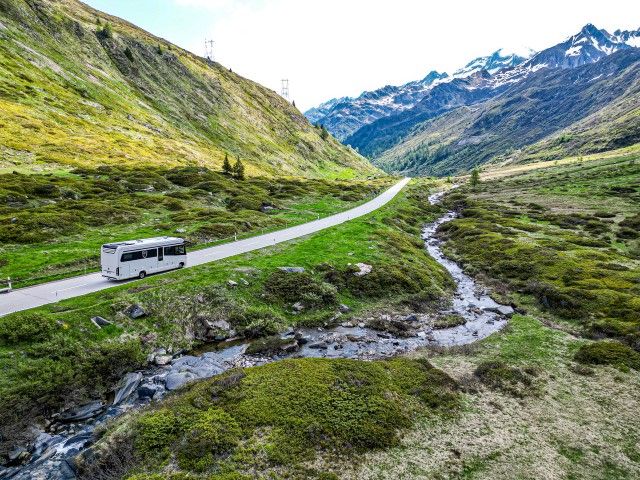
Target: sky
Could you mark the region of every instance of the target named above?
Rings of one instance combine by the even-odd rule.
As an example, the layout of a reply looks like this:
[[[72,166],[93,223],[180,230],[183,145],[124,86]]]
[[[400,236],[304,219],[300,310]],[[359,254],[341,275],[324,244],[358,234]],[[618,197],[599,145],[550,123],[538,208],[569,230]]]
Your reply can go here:
[[[236,72],[279,92],[283,78],[289,79],[290,97],[302,111],[331,98],[345,96],[352,96],[387,85],[397,85],[424,77],[431,70],[452,72],[478,56],[487,55],[500,48],[513,51],[538,50],[551,46],[578,32],[583,25],[590,23],[610,31],[640,28],[640,2],[636,0],[537,0],[533,2],[518,2],[498,0],[320,0],[83,0],[93,7],[125,19],[196,54],[204,55],[204,39],[214,39],[214,59]]]

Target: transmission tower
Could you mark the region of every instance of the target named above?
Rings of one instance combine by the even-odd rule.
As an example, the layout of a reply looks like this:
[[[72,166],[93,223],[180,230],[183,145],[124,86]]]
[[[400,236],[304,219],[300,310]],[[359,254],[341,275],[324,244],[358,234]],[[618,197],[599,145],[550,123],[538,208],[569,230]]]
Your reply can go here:
[[[208,60],[213,61],[214,59],[214,41],[212,40],[206,40],[205,38],[205,56]]]
[[[282,79],[281,81],[282,85],[281,90],[281,96],[288,100],[289,98],[289,80],[287,79]]]

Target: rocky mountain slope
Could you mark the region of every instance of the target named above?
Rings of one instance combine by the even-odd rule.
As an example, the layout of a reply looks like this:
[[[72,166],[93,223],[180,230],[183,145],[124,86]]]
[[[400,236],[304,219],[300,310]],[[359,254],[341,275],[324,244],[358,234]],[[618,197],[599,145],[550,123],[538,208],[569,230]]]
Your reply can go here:
[[[343,140],[384,168],[412,173],[451,173],[498,156],[511,155],[513,151],[543,140],[546,135],[557,134],[594,113],[593,104],[600,108],[613,107],[599,116],[599,120],[611,123],[611,128],[598,128],[591,122],[589,127],[574,125],[582,133],[581,148],[586,152],[600,151],[606,145],[623,146],[636,141],[637,115],[628,115],[636,77],[609,70],[613,66],[627,68],[625,61],[613,62],[604,68],[606,76],[620,76],[626,83],[617,85],[618,101],[624,105],[613,109],[614,100],[608,92],[595,102],[585,96],[574,96],[575,85],[556,83],[575,81],[574,74],[562,75],[563,71],[594,64],[617,52],[634,52],[640,44],[640,31],[617,31],[612,34],[589,24],[565,41],[535,54],[529,59],[499,52],[472,61],[453,75],[434,83],[421,92],[421,97],[414,105],[372,121],[368,118],[363,126]],[[532,125],[491,132],[493,147],[482,151],[478,158],[453,159],[437,168],[433,166],[453,155],[464,155],[479,149],[468,146],[485,142],[479,129],[466,130],[477,116],[490,111],[492,116],[507,116],[512,113],[508,108],[500,112],[501,105],[519,104],[518,111],[526,118],[535,118],[540,115],[538,108],[549,109],[540,119],[544,126]],[[342,112],[337,120],[333,116],[337,109],[334,105],[322,120],[330,131],[342,128],[342,123],[356,124],[361,119],[349,117]],[[608,85],[610,78],[580,78],[579,83],[584,84],[586,80]],[[555,153],[561,156],[572,152],[567,147]],[[547,76],[553,77],[549,86],[544,80]],[[568,104],[572,105],[568,110],[559,112]],[[492,125],[493,120],[485,120],[485,124]],[[554,91],[553,98],[547,94]]]
[[[356,98],[346,97],[330,100],[304,113],[312,123],[324,125],[336,138],[343,140],[360,128],[376,120],[413,107],[433,86],[448,78],[448,74],[432,71],[422,79],[399,86],[388,85],[377,90],[364,92]]]
[[[322,124],[334,135],[339,139],[343,140],[354,133],[360,128],[373,122],[378,119],[393,115],[409,109],[417,104],[438,84],[469,76],[484,70],[494,73],[505,68],[516,66],[525,61],[525,57],[500,49],[490,55],[474,59],[451,75],[434,71],[429,72],[423,79],[412,81],[400,86],[394,86],[388,85],[377,90],[364,92],[356,98],[348,97],[334,98],[305,112],[305,116],[314,124]]]
[[[262,173],[313,176],[339,176],[374,173],[375,169],[363,158],[313,127],[299,111],[272,91],[237,75],[223,66],[193,55],[122,20],[95,10],[75,0],[3,0],[0,5],[0,168],[11,168],[28,163],[92,166],[107,164],[199,165],[218,168],[226,154],[244,159],[249,174]]]
[[[640,49],[629,49],[611,55],[597,62],[575,68],[537,71],[509,88],[500,95],[480,104],[463,106],[431,120],[421,123],[419,127],[400,143],[376,159],[384,168],[415,173],[447,175],[493,159],[505,159],[511,157],[524,157],[526,153],[540,152],[541,144],[524,152],[519,150],[545,139],[546,154],[560,156],[570,148],[583,147],[585,152],[610,150],[640,142]]]

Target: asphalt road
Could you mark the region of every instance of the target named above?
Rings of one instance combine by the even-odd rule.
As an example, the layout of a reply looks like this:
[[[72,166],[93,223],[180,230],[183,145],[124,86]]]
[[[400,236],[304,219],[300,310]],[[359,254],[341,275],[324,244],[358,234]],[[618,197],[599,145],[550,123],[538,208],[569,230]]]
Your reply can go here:
[[[375,198],[359,206],[343,212],[314,221],[270,233],[257,236],[234,242],[223,244],[187,253],[187,268],[256,250],[308,235],[324,229],[338,225],[376,210],[390,201],[409,182],[410,178],[405,178]],[[9,293],[0,295],[0,316],[16,312],[99,291],[136,280],[132,280],[116,282],[103,278],[99,272],[15,290]]]

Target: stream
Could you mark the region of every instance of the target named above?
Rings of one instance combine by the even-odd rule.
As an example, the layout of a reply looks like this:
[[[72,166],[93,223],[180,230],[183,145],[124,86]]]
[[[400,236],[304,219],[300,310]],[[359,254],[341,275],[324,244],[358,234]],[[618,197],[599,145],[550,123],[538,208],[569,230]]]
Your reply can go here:
[[[364,322],[354,323],[347,321],[332,329],[317,328],[291,329],[281,336],[291,340],[274,356],[246,355],[247,343],[233,345],[195,355],[186,355],[173,358],[160,351],[155,353],[168,359],[164,366],[150,365],[147,369],[125,375],[110,402],[98,400],[58,415],[47,428],[39,431],[31,449],[14,452],[30,459],[22,466],[0,468],[0,479],[31,480],[75,480],[74,458],[92,445],[96,428],[128,411],[159,401],[169,392],[191,381],[212,377],[232,368],[254,366],[285,358],[317,357],[371,360],[397,355],[428,346],[448,346],[468,344],[488,336],[502,328],[513,311],[512,307],[498,304],[455,263],[444,256],[436,232],[439,226],[456,218],[456,212],[450,211],[424,228],[422,237],[429,254],[450,273],[457,285],[451,306],[438,314],[462,316],[466,322],[453,328],[433,328],[434,315],[418,314],[399,316],[382,315],[379,320],[400,328],[400,335],[368,328]],[[439,192],[428,197],[431,204],[437,204],[445,192]]]

